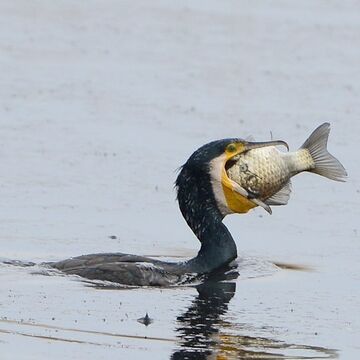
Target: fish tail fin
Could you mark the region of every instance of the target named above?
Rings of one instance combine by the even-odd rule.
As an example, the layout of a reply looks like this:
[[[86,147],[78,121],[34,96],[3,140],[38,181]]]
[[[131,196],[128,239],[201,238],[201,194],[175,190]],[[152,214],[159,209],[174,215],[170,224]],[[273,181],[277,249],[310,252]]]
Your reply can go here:
[[[333,156],[328,152],[327,147],[328,138],[330,131],[330,123],[324,123],[314,130],[310,136],[304,143],[301,147],[301,149],[307,149],[309,152],[314,162],[314,167],[313,167],[307,171],[313,172],[333,180],[340,181],[345,181],[347,174],[346,170],[340,162]]]

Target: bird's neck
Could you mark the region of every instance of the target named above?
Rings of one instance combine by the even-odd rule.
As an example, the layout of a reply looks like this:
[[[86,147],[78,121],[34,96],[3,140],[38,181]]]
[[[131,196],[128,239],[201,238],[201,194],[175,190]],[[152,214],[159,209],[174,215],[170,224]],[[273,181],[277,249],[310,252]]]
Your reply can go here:
[[[201,243],[201,248],[196,257],[188,261],[186,265],[191,272],[202,273],[208,273],[221,267],[225,266],[237,257],[237,252],[236,245],[230,233],[226,227],[222,222],[224,216],[221,213],[216,204],[210,179],[205,176],[194,177],[187,173],[183,169],[177,181],[179,207],[187,223]]]
[[[220,221],[203,227],[201,235],[195,233],[201,242],[201,247],[196,257],[188,261],[191,272],[202,273],[209,273],[217,269],[227,265],[237,257],[237,252],[236,245],[230,233],[224,224]]]

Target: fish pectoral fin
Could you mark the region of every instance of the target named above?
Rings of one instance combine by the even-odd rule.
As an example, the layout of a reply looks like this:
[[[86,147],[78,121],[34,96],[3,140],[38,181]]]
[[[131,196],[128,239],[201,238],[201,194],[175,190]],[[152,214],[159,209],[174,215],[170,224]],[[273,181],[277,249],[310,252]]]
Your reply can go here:
[[[259,199],[253,198],[255,199],[250,199],[250,201],[251,201],[255,204],[262,207],[263,208],[271,215],[272,214],[272,210],[270,206]]]
[[[279,191],[269,198],[264,201],[266,205],[271,205],[276,206],[285,205],[287,204],[290,197],[291,189],[291,183],[289,180]]]
[[[261,199],[254,198],[252,194],[251,194],[245,189],[235,182],[232,181],[233,188],[235,192],[241,195],[247,199],[251,202],[258,206],[260,206],[264,208],[269,214],[272,214],[272,211],[269,205],[260,200]]]
[[[251,196],[252,197],[248,191],[237,183],[231,180],[230,180],[233,190],[240,195],[250,200],[251,200]]]

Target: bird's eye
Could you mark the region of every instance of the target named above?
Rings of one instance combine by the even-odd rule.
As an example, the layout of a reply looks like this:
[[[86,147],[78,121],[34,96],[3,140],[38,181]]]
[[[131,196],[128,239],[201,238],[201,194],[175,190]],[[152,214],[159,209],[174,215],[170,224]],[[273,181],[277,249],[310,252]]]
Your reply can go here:
[[[232,153],[236,151],[237,149],[236,145],[232,143],[228,145],[226,149],[226,151]]]

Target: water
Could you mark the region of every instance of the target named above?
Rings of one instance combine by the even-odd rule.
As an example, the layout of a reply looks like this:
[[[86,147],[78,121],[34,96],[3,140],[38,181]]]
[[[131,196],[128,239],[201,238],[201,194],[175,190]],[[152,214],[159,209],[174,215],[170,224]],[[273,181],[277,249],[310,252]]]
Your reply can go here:
[[[88,284],[78,278],[49,274],[40,267],[28,268],[0,264],[0,350],[3,359],[106,359],[110,357],[140,359],[147,357],[159,359],[217,359],[326,358],[357,359],[359,355],[360,256],[359,237],[360,193],[358,151],[359,77],[360,49],[355,45],[360,35],[360,14],[357,1],[303,1],[295,4],[284,1],[235,1],[196,3],[89,1],[86,6],[69,1],[54,4],[45,1],[27,2],[18,0],[0,2],[1,21],[0,154],[1,167],[0,236],[2,258],[41,262],[59,260],[81,254],[116,251],[181,260],[196,255],[199,243],[187,227],[177,207],[173,185],[177,169],[197,147],[211,140],[225,137],[254,135],[257,140],[268,140],[271,134],[287,141],[292,150],[301,145],[315,127],[326,120],[333,124],[328,148],[348,169],[349,179],[344,185],[310,174],[299,175],[293,182],[293,190],[288,206],[274,209],[271,217],[260,208],[246,215],[231,215],[224,220],[239,247],[239,274],[224,282],[213,279],[206,284],[168,288],[115,288],[106,284]],[[147,314],[153,321],[147,326],[137,320]]]

